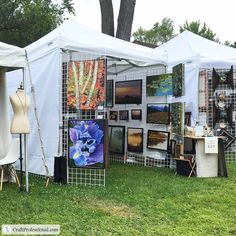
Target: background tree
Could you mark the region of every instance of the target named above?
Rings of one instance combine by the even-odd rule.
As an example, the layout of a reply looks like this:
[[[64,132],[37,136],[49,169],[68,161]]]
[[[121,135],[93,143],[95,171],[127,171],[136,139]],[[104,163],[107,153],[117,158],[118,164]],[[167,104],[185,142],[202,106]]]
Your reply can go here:
[[[174,37],[174,21],[169,18],[163,18],[161,22],[162,23],[155,23],[154,25],[150,30],[146,30],[141,27],[136,31],[133,34],[134,40],[135,40],[147,43],[158,45],[162,44]]]
[[[114,18],[113,7],[112,0],[99,0],[100,2],[101,13],[102,21],[102,32],[109,35],[114,37]]]
[[[0,41],[15,45],[22,47],[26,46],[31,43],[40,38],[51,31],[64,21],[63,20],[65,13],[74,14],[74,10],[72,0],[63,0],[61,4],[57,4],[52,0],[0,0]]]
[[[121,0],[120,5],[118,20],[117,26],[116,37],[130,42],[134,12],[136,1],[137,0]],[[101,15],[102,21],[102,32],[112,36],[114,36],[114,22],[113,7],[112,0],[100,0]]]
[[[227,40],[227,41],[224,42],[224,45],[229,46],[235,48],[236,48],[236,41],[233,43],[231,43],[231,42]]]
[[[186,20],[184,24],[182,26],[181,25],[179,30],[181,34],[185,29],[186,30],[190,31],[203,37],[216,42],[219,42],[219,40],[220,39],[216,38],[216,34],[208,27],[207,28],[205,21],[203,24],[203,26],[202,26],[200,21],[195,21],[189,22]]]

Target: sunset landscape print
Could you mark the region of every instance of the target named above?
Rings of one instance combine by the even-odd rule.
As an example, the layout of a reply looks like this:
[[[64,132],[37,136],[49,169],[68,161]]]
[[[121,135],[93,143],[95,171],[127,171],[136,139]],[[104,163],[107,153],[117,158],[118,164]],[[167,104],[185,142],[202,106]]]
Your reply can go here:
[[[135,80],[131,81],[126,81],[116,82],[115,91],[115,103],[118,104],[141,104],[142,102],[142,81],[140,80]]]

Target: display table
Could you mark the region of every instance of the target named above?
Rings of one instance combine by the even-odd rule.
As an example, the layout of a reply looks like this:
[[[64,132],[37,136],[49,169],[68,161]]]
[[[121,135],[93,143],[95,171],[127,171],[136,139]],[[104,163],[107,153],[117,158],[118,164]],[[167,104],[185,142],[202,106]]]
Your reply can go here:
[[[187,138],[191,138],[195,140],[196,160],[196,171],[197,177],[217,177],[218,175],[218,153],[205,153],[205,141],[206,137],[198,137],[186,136]],[[222,137],[218,137],[216,138],[220,138]]]

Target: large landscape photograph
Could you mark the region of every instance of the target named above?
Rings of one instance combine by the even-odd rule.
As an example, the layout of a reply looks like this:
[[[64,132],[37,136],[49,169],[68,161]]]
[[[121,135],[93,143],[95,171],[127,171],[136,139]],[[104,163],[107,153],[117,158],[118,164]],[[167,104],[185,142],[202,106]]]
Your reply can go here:
[[[132,80],[130,81],[120,81],[115,83],[115,104],[141,104],[142,102],[142,80]]]

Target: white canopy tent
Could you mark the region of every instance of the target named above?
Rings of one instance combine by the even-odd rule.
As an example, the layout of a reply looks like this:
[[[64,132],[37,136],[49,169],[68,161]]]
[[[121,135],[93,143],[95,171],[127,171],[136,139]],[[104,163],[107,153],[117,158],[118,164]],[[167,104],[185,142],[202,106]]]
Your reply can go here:
[[[24,49],[4,43],[0,42],[0,159],[4,157],[7,153],[10,145],[11,139],[10,129],[9,108],[9,95],[7,92],[7,90],[5,74],[6,71],[15,70],[15,69],[24,68],[26,64],[25,57],[25,53]],[[22,75],[21,73],[21,77],[22,79]]]
[[[191,111],[193,115],[192,120],[193,125],[198,119],[198,74],[200,68],[229,68],[229,70],[232,65],[236,67],[236,49],[223,45],[217,43],[199,36],[189,31],[185,31],[154,50],[159,51],[166,51],[168,54],[168,70],[171,71],[172,67],[180,63],[185,63],[185,95],[180,98],[170,98],[169,102],[181,101],[186,103],[187,108],[186,109],[187,111]]]
[[[54,163],[54,156],[58,154],[60,117],[61,82],[62,78],[62,59],[64,55],[68,55],[72,52],[78,52],[87,55],[89,54],[95,57],[105,57],[116,59],[112,60],[109,68],[112,70],[112,65],[115,65],[116,68],[122,64],[122,71],[126,65],[128,67],[143,66],[153,64],[166,64],[167,60],[167,54],[159,49],[159,51],[130,43],[101,33],[93,31],[79,24],[75,21],[69,20],[45,36],[28,46],[26,48],[28,55],[32,77],[35,89],[37,108],[43,141],[50,175],[53,175]],[[29,117],[31,124],[31,132],[29,135],[28,149],[29,161],[29,171],[33,173],[44,175],[46,174],[44,166],[41,157],[40,143],[38,137],[37,128],[32,107],[29,112]],[[9,80],[8,86],[9,93],[15,90],[17,81]],[[15,73],[9,73],[9,77],[15,76]],[[29,92],[30,85],[25,84]],[[30,80],[26,79],[27,83]],[[126,62],[131,62],[130,64]]]

